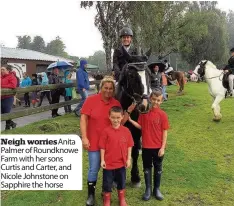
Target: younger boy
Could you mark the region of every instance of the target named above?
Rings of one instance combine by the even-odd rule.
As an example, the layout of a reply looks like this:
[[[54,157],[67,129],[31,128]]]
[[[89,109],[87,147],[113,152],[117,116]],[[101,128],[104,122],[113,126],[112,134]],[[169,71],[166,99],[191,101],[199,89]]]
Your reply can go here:
[[[142,130],[142,156],[144,172],[145,183],[146,187],[145,192],[142,199],[146,201],[150,199],[152,191],[152,162],[154,167],[154,184],[153,195],[159,200],[163,200],[163,196],[159,190],[162,170],[162,163],[164,155],[166,144],[167,136],[167,132],[169,125],[168,119],[166,113],[160,109],[160,105],[162,102],[162,92],[157,90],[152,92],[150,96],[151,105],[152,107],[148,113],[139,115],[138,123],[134,121],[130,118],[129,121],[136,127]]]
[[[104,130],[101,136],[99,141],[99,145],[101,152],[101,166],[103,169],[103,182],[104,202],[104,206],[110,206],[111,195],[111,191],[113,180],[115,180],[117,184],[118,194],[120,206],[127,206],[125,198],[125,188],[126,172],[126,168],[129,168],[131,164],[131,151],[134,144],[130,131],[125,127],[120,124],[123,118],[123,111],[121,107],[115,106],[110,109],[109,118],[112,124]]]

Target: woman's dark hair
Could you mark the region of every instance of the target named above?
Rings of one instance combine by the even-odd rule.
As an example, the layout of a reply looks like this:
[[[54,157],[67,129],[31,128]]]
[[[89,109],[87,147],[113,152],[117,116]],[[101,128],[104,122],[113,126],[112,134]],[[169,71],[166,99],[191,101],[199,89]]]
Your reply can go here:
[[[32,74],[32,78],[33,77],[37,78],[37,74]]]
[[[13,69],[13,67],[11,65],[5,64],[1,66],[5,68],[9,71],[10,73]]]

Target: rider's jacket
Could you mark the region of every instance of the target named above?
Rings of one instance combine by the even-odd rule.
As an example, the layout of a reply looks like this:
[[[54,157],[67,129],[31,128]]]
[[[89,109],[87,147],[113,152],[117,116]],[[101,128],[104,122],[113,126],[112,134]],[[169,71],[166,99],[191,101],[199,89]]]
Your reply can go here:
[[[131,46],[130,47],[128,50],[128,51],[123,47],[125,46],[120,46],[119,48],[115,49],[113,56],[113,70],[115,74],[115,80],[117,81],[119,80],[119,76],[122,69],[126,63],[130,63],[128,57],[123,54],[127,52],[131,55],[138,55],[138,53],[137,49]]]
[[[234,56],[231,56],[228,61],[228,64],[226,68],[230,71],[230,73],[234,74]]]

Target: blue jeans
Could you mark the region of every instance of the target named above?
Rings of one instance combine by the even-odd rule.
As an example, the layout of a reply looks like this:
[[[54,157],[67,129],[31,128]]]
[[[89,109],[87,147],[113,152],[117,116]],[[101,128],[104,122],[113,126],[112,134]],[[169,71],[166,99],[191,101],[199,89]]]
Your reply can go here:
[[[77,106],[74,111],[75,111],[76,115],[80,116],[78,115],[80,115],[80,111],[85,101],[88,96],[88,94],[87,90],[83,91],[82,89],[78,89],[78,91],[81,97],[81,101],[80,102]]]
[[[162,88],[163,99],[166,100],[167,100],[166,90],[166,86],[163,85]]]
[[[4,99],[1,99],[1,114],[11,113],[10,112],[11,110],[13,105],[14,99],[13,95],[12,97],[8,97]],[[12,121],[10,120],[6,120],[6,124],[10,124]]]
[[[88,152],[89,162],[88,178],[88,182],[93,182],[97,181],[98,177],[98,171],[99,173],[101,159],[100,158],[100,151],[96,151],[92,152],[90,151]]]
[[[1,99],[1,114],[10,113],[11,110],[13,105],[14,99],[13,95],[12,97],[8,97],[3,99]]]

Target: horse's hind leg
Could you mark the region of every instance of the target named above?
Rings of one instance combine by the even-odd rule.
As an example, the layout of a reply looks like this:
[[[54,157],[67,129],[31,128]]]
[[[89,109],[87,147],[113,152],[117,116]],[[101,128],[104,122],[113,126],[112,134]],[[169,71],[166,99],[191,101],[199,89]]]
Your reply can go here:
[[[221,113],[220,112],[220,104],[219,106],[220,102],[224,99],[224,96],[217,96],[215,99],[214,97],[214,101],[212,105],[212,109],[214,114],[214,119],[212,120],[216,121],[220,121],[222,117]]]

